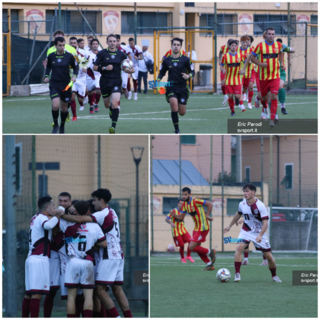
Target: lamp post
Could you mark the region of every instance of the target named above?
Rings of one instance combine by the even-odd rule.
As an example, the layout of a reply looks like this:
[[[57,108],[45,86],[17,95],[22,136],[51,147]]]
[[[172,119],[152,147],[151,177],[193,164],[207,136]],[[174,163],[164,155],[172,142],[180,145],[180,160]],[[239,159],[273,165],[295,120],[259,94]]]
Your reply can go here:
[[[139,167],[144,149],[144,147],[131,147],[132,155],[133,155],[133,159],[136,165],[136,246],[135,255],[139,257]]]

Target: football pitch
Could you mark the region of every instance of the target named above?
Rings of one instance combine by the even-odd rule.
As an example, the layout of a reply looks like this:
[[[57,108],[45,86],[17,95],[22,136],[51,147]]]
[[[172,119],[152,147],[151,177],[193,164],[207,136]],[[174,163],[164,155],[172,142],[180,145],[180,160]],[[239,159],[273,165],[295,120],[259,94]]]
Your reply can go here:
[[[164,95],[153,95],[150,90],[148,94],[138,94],[138,101],[131,100],[121,99],[121,110],[116,130],[116,134],[172,134],[174,130],[171,118],[171,113],[169,105],[166,101]],[[30,134],[50,134],[52,130],[51,100],[49,96],[29,96],[27,97],[13,97],[3,98],[3,134],[23,133]],[[179,116],[181,134],[214,133],[227,133],[227,119],[231,119],[229,105],[222,107],[223,95],[200,94],[190,95],[185,116]],[[103,134],[108,133],[108,129],[111,125],[108,110],[104,108],[103,101],[99,101],[99,113],[90,114],[88,104],[83,111],[79,111],[79,105],[77,101],[77,121],[66,123],[65,134]],[[286,95],[286,108],[289,115],[283,115],[280,111],[280,103],[278,107],[279,120],[284,119],[317,119],[318,95]],[[235,110],[237,115],[232,119],[260,119],[262,109],[255,109],[253,99],[253,108],[242,113],[239,108]]]
[[[204,264],[193,252],[194,263],[187,261],[187,264],[181,263],[179,254],[167,254],[150,256],[150,317],[166,317],[175,318],[194,317],[201,318],[208,317],[212,318],[227,317],[248,318],[252,317],[259,318],[269,318],[277,317],[296,318],[317,317],[318,286],[292,286],[292,270],[317,270],[317,259],[316,255],[308,256],[283,256],[274,254],[277,266],[277,274],[283,283],[276,283],[272,281],[271,274],[267,266],[260,266],[262,259],[261,253],[254,254],[250,252],[249,257],[249,265],[241,266],[241,282],[234,282],[234,270],[233,254],[217,254],[217,259],[214,271],[202,271]],[[228,283],[220,283],[216,278],[216,272],[221,268],[226,268],[231,271],[232,277]]]

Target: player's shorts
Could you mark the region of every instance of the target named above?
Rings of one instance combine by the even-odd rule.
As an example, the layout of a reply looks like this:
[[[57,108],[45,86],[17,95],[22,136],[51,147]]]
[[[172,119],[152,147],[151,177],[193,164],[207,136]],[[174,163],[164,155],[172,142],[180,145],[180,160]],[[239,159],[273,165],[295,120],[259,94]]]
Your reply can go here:
[[[67,300],[68,296],[68,290],[66,286],[65,288],[65,272],[60,274],[60,282],[61,296],[61,300]],[[82,295],[83,291],[84,290],[78,287],[77,291],[77,295]]]
[[[86,78],[86,84],[88,91],[91,91],[96,89],[100,89],[100,78],[102,77],[95,76],[95,79],[89,78],[91,77]]]
[[[122,88],[126,89],[127,88],[128,78],[128,73],[127,73],[123,71],[121,71],[122,84]]]
[[[278,79],[266,80],[260,80],[261,96],[263,97],[267,95],[269,91],[274,94],[278,94],[280,83],[280,78],[276,78]]]
[[[51,258],[49,259],[50,271],[50,289],[59,289],[60,285],[60,263],[59,258]]]
[[[221,81],[225,79],[226,73],[223,73],[221,70],[220,73],[220,77]]]
[[[260,77],[259,72],[255,72],[256,81],[257,91],[260,92],[261,92],[260,83]]]
[[[228,94],[241,94],[241,85],[225,85],[225,92]]]
[[[250,78],[252,82],[255,82],[256,78],[256,73],[254,69],[252,69],[251,74],[251,78]]]
[[[197,242],[204,242],[206,241],[206,237],[209,232],[209,230],[205,230],[207,231],[193,231],[193,235],[191,239],[190,240],[190,241]]]
[[[122,84],[122,80],[121,79],[113,82],[104,80],[101,79],[100,84],[101,93],[103,98],[106,98],[110,96],[114,93],[121,93],[122,91],[122,87],[121,89]]]
[[[286,70],[284,70],[280,68],[280,79],[284,81],[285,83],[286,79]]]
[[[189,88],[187,87],[166,87],[166,99],[169,104],[169,99],[173,97],[177,99],[179,104],[183,105],[187,105],[188,100],[190,93]]]
[[[27,258],[25,265],[25,277],[26,295],[30,295],[37,294],[45,295],[49,294],[50,290],[50,271],[49,258],[42,256],[32,255]]]
[[[251,78],[243,78],[242,83],[244,89],[248,89],[249,88],[249,84],[250,82],[254,82],[255,81]]]
[[[72,88],[70,87],[67,91],[63,91],[66,87],[69,84],[63,85],[58,85],[50,83],[49,89],[50,93],[50,96],[51,100],[52,100],[58,97],[63,101],[66,102],[71,101],[72,93]]]
[[[79,284],[81,288],[90,289],[94,289],[94,269],[93,262],[88,260],[81,259],[76,257],[73,257],[69,259],[65,275],[65,287],[70,288],[77,288]]]
[[[72,92],[78,93],[77,94],[77,95],[83,98],[85,97],[86,89],[86,78],[84,77],[80,78],[77,78],[76,83],[75,81],[72,88]]]
[[[104,259],[106,260],[101,260],[98,266],[98,270],[96,279],[95,283],[101,285],[111,285],[113,284],[118,285],[122,285],[123,283],[124,260],[125,259]]]
[[[135,72],[131,74],[131,75],[134,80],[138,80],[139,67],[137,66],[135,67],[133,67],[135,71]]]
[[[264,252],[269,252],[271,251],[271,247],[268,241],[266,234],[263,235],[260,243],[256,242],[255,240],[259,233],[248,231],[241,229],[240,233],[238,237],[238,240],[242,240],[240,241],[249,244],[251,240],[255,246],[256,250],[258,250]]]
[[[174,237],[173,238],[174,242],[176,247],[180,246],[184,246],[185,243],[189,243],[191,241],[191,237],[189,233],[188,232],[186,233],[185,234]]]

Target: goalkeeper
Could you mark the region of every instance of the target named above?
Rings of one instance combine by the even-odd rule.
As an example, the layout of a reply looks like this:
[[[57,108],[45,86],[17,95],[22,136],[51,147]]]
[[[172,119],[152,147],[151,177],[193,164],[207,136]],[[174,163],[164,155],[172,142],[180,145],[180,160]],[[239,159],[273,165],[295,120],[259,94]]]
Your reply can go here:
[[[63,134],[65,130],[64,126],[68,115],[68,101],[71,101],[72,94],[71,89],[72,83],[75,82],[79,71],[79,68],[74,56],[65,50],[65,39],[62,37],[55,37],[54,44],[57,50],[48,55],[44,83],[50,83],[50,95],[52,102],[52,115],[54,123],[52,133],[55,134],[59,133]],[[58,123],[59,117],[59,108],[61,104],[61,121],[60,128]],[[71,79],[69,70],[70,66],[73,70],[74,73]],[[51,73],[51,79],[49,80],[50,71]]]

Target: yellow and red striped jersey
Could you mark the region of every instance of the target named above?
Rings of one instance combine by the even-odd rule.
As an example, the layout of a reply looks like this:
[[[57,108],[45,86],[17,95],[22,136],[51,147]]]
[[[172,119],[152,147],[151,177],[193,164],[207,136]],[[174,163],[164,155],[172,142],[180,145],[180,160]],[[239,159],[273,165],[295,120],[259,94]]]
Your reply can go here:
[[[262,63],[266,62],[269,65],[265,68],[260,68],[260,80],[270,80],[280,78],[280,73],[279,69],[280,67],[279,58],[279,54],[282,50],[283,46],[280,42],[275,41],[271,44],[268,44],[265,40],[257,45],[253,53],[255,57],[259,56],[258,60]]]
[[[187,233],[187,230],[183,221],[179,220],[178,220],[169,213],[167,217],[171,219],[172,221],[176,226],[175,228],[172,228],[172,236],[175,237],[180,236],[178,235],[183,235]],[[181,210],[180,212],[176,207],[173,211],[174,214],[179,215],[181,214]]]
[[[223,45],[222,47],[221,45],[220,51],[223,55],[229,52],[229,50],[228,45]]]
[[[195,198],[190,197],[190,201],[188,202],[184,202],[182,206],[181,212],[184,213],[189,213],[191,216],[194,222],[194,231],[203,231],[210,230],[209,222],[207,220],[203,206],[205,205],[206,201],[207,200]]]
[[[238,74],[241,68],[241,62],[245,62],[245,56],[241,53],[237,51],[234,55],[229,52],[222,57],[221,64],[226,70],[225,85],[241,85],[242,83],[242,75]]]
[[[240,46],[237,51],[246,57],[244,58],[247,59],[253,50],[252,47],[247,47],[244,51]],[[246,68],[245,73],[243,76],[245,78],[251,78],[252,68],[253,70],[253,64],[251,63],[249,63]],[[243,68],[243,63],[241,63],[241,68]]]
[[[165,57],[171,56],[173,52],[172,51],[170,48],[169,52],[168,50],[164,56]],[[186,52],[185,51],[181,49],[180,52],[182,55],[187,56]]]

